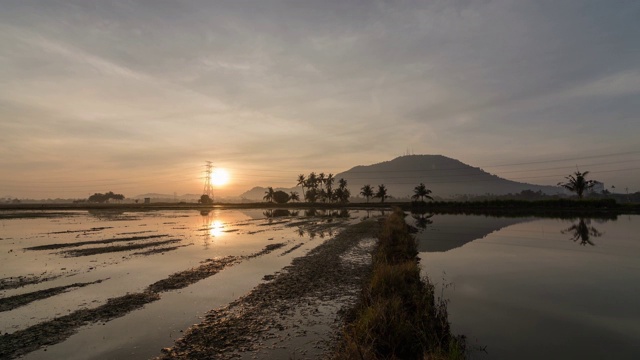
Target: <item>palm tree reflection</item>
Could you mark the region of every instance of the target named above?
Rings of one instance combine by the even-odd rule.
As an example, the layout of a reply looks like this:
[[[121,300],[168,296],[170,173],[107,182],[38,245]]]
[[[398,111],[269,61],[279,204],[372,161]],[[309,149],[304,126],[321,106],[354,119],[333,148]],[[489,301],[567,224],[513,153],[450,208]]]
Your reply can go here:
[[[413,211],[412,210],[411,215],[415,222],[414,222],[416,227],[422,229],[426,229],[427,225],[429,225],[433,223],[434,222],[430,219],[435,215],[433,214],[426,214],[426,211],[422,211],[418,210],[419,211]]]
[[[573,224],[572,226],[566,229],[561,231],[562,234],[570,233],[572,235],[571,239],[575,242],[581,241],[578,243],[584,246],[588,245],[595,246],[595,244],[589,239],[592,237],[599,237],[603,234],[598,231],[595,227],[591,226],[591,221],[588,219],[580,218],[578,223]]]

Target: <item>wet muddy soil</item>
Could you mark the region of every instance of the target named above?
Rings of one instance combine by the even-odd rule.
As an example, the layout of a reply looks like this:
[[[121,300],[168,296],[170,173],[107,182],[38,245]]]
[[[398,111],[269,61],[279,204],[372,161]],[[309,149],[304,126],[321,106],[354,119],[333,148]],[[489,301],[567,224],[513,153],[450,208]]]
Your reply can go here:
[[[268,281],[257,286],[254,290],[225,307],[211,311],[203,322],[190,328],[183,337],[176,342],[174,347],[163,349],[163,355],[157,359],[268,358],[315,358],[331,351],[340,320],[340,311],[350,307],[355,300],[370,265],[370,256],[378,226],[375,221],[366,221],[349,227],[337,236],[328,240],[311,251],[305,256],[294,259],[291,265],[274,275],[265,277]]]
[[[59,213],[17,214],[0,218],[5,233],[1,243],[3,268],[0,277],[0,359],[22,357],[42,359],[64,358],[75,353],[79,344],[99,344],[100,350],[93,345],[86,358],[102,359],[103,351],[118,351],[127,358],[141,358],[125,354],[143,354],[143,358],[161,355],[160,348],[171,345],[162,334],[181,334],[192,324],[200,322],[204,313],[213,308],[223,307],[236,314],[240,305],[268,312],[267,307],[258,305],[256,295],[266,301],[277,301],[275,312],[268,315],[280,317],[279,325],[268,326],[268,333],[255,349],[311,354],[325,348],[317,344],[330,339],[338,310],[349,303],[358,286],[345,290],[358,277],[357,273],[369,257],[363,235],[372,229],[359,229],[360,216],[319,211],[304,217],[298,212],[281,213],[253,210],[249,211],[216,211],[204,213],[182,212],[116,213]],[[128,319],[148,316],[164,319],[163,312],[168,320],[154,321],[153,336],[130,334],[131,326],[112,331]],[[236,339],[229,344],[239,344],[232,352],[240,354],[244,342]],[[134,327],[137,332],[147,333],[144,321]],[[240,328],[256,325],[239,317]],[[202,287],[212,282],[220,293]],[[279,333],[282,329],[296,329],[285,336]],[[267,325],[273,322],[266,318],[256,320]],[[234,268],[216,277],[211,277],[229,267]],[[179,313],[189,320],[176,320]],[[238,301],[238,295],[251,293]],[[248,356],[261,355],[245,351]],[[121,339],[114,336],[127,333]]]
[[[81,309],[64,316],[53,319],[10,334],[8,333],[0,336],[0,359],[6,359],[15,358],[33,351],[43,346],[55,344],[64,340],[73,334],[82,326],[87,324],[110,320],[124,315],[149,303],[160,299],[160,292],[181,289],[201,280],[216,274],[226,267],[231,266],[243,260],[253,258],[267,254],[283,246],[285,244],[271,244],[259,252],[247,256],[237,257],[230,256],[219,259],[206,259],[201,266],[173,274],[167,278],[150,285],[144,292],[124,295],[120,297],[108,299],[107,304],[91,309]],[[56,288],[48,289],[32,296],[37,296],[41,299],[48,296],[54,296],[72,287],[88,286],[88,284],[75,284],[64,289]],[[21,296],[14,299],[8,298],[2,299],[6,304],[7,309],[23,305],[37,299],[26,300]]]

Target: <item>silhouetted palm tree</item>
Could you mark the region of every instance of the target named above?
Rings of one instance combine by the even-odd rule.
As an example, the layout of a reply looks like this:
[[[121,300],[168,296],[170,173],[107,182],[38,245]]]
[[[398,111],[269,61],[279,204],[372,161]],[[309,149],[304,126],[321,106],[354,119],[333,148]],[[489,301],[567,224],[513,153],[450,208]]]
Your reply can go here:
[[[318,196],[323,203],[327,201],[328,199],[328,194],[324,188],[320,188],[320,190],[318,192]]]
[[[350,192],[347,188],[347,182],[345,179],[341,178],[339,181],[339,185],[338,189],[335,190],[335,196],[334,196],[336,200],[342,203],[345,203],[349,201],[350,193]]]
[[[325,183],[326,193],[327,199],[331,202],[334,196],[332,187],[335,180],[335,179],[332,173],[328,174],[324,181]]]
[[[308,189],[305,194],[305,200],[310,203],[314,203],[317,201],[318,197],[318,192],[316,188],[311,187],[311,188]]]
[[[434,199],[430,196],[428,195],[432,193],[432,191],[428,189],[427,189],[425,185],[421,182],[419,185],[414,188],[414,194],[411,198],[417,201],[419,197],[421,201],[424,201],[425,196],[428,199],[432,200]]]
[[[304,199],[305,188],[306,182],[306,178],[304,174],[299,174],[298,177],[297,182],[298,180],[297,185],[298,185],[302,187],[303,197]]]
[[[366,198],[368,204],[370,198],[374,196],[373,188],[368,183],[361,188],[361,190],[360,194]]]
[[[389,197],[387,194],[387,189],[385,185],[384,184],[380,184],[379,186],[378,184],[378,190],[375,195],[374,197],[379,198],[381,199],[381,203],[384,203],[384,200]]]
[[[305,186],[307,190],[305,194],[304,195],[304,199],[308,201],[309,202],[314,202],[317,198],[317,192],[318,180],[317,176],[315,172],[311,172],[308,176],[305,182]],[[309,192],[313,192],[313,194],[309,195]]]
[[[266,192],[265,190],[265,197],[264,195],[263,199],[271,203],[273,202],[275,190],[271,187],[269,187],[268,187]]]
[[[290,201],[300,201],[300,199],[298,193],[294,191],[293,191],[289,193]]]
[[[586,180],[586,176],[589,172],[587,171],[583,173],[577,171],[572,175],[570,175],[565,178],[569,181],[565,183],[559,182],[558,185],[563,187],[571,191],[576,193],[581,200],[582,200],[584,191],[591,189],[596,183],[592,180]]]

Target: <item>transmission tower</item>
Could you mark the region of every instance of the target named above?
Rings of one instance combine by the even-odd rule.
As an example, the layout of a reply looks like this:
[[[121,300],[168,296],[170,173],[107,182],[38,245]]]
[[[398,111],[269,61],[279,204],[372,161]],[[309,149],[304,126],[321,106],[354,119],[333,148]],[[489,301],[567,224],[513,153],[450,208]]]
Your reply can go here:
[[[211,161],[206,161],[205,168],[205,182],[204,186],[203,195],[207,195],[213,202],[213,188],[211,182],[211,178],[213,166]]]

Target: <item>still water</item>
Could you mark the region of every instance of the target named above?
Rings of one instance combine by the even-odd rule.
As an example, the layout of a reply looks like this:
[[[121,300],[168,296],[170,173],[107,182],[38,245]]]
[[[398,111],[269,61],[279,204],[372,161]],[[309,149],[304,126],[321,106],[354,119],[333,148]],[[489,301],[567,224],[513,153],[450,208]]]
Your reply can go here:
[[[110,321],[93,322],[78,328],[76,333],[63,341],[41,348],[26,355],[26,359],[137,359],[157,357],[161,348],[169,346],[191,325],[200,321],[207,311],[224,306],[243,295],[265,280],[265,275],[273,275],[291,263],[293,258],[302,256],[354,223],[369,215],[365,212],[338,210],[272,210],[253,209],[200,211],[194,210],[140,211],[0,211],[0,333],[7,334],[34,329],[39,324],[85,309],[94,309],[106,303],[108,299],[145,291],[148,286],[173,274],[197,267],[210,260],[232,256],[239,260],[218,273],[174,290],[162,292],[160,299]],[[64,287],[62,292],[48,294],[14,306],[8,303],[11,298]],[[274,251],[263,251],[277,245]]]
[[[454,332],[466,335],[471,346],[487,350],[472,353],[472,359],[640,359],[640,215],[625,215],[604,219],[577,218],[573,219],[509,218],[465,215],[445,215],[423,216],[416,215],[407,219],[422,228],[418,235],[422,271],[437,285],[438,293],[449,299],[449,314]]]

